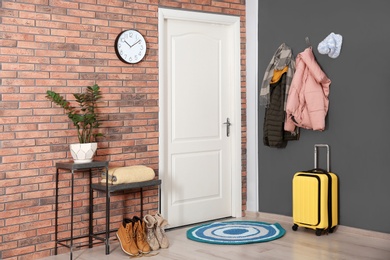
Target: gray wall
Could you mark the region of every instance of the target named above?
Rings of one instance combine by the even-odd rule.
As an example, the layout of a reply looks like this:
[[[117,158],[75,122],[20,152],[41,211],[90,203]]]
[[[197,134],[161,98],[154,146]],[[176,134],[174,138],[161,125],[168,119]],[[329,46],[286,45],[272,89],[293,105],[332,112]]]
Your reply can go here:
[[[390,12],[390,2],[383,0],[368,1],[338,0],[319,1],[305,0],[261,0],[259,4],[259,81],[261,81],[267,66],[276,49],[284,42],[292,48],[294,57],[306,48],[305,36],[308,36],[319,64],[332,82],[330,89],[330,106],[326,123],[327,127],[324,132],[316,132],[302,129],[300,141],[290,141],[285,149],[268,148],[262,144],[264,107],[259,107],[259,211],[292,216],[292,195],[291,182],[294,173],[301,170],[310,170],[313,166],[313,146],[317,143],[326,143],[330,145],[331,155],[331,170],[339,176],[340,184],[340,225],[390,233],[390,76]],[[340,56],[336,60],[317,52],[317,45],[331,32],[343,35],[343,44]]]

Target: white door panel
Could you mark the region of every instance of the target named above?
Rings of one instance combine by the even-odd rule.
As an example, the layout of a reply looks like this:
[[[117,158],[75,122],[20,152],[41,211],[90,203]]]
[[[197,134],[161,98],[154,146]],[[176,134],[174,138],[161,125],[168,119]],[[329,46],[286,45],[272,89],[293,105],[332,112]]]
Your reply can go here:
[[[221,106],[221,89],[222,81],[219,66],[221,62],[220,55],[221,47],[220,40],[207,34],[195,32],[188,29],[194,27],[193,23],[180,21],[170,21],[169,26],[171,35],[171,73],[172,125],[173,142],[185,138],[220,138]],[[197,24],[197,30],[203,31],[207,31],[206,24]]]
[[[220,165],[215,162],[220,162],[220,151],[213,151],[211,152],[203,152],[173,155],[172,160],[173,169],[172,170],[172,177],[175,181],[173,187],[172,204],[175,205],[183,203],[190,203],[198,201],[204,201],[204,200],[217,198],[221,196],[221,182],[219,176],[213,173],[220,172]],[[180,189],[180,187],[186,187],[186,189]],[[189,181],[192,185],[188,185]]]

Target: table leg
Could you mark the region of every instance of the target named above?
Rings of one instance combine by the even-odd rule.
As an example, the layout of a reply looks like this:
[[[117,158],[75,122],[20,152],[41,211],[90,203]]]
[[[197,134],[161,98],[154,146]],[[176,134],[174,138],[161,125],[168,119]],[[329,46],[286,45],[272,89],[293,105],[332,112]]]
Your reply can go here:
[[[59,171],[60,170],[56,169],[56,179],[55,196],[55,247],[54,254],[57,255],[58,247],[58,185]]]
[[[143,216],[143,189],[141,186],[140,191],[140,196],[141,204],[140,202],[141,212],[140,217],[142,220]]]
[[[72,260],[73,258],[73,212],[74,214],[73,210],[74,192],[74,172],[72,169],[71,175],[72,173],[71,184],[71,216],[70,239],[70,259]]]
[[[92,169],[90,169],[89,172],[89,248],[91,248],[93,247],[92,243],[93,229],[92,221],[93,217],[93,198],[92,181]]]
[[[110,226],[110,194],[108,190],[108,167],[106,167],[106,242],[106,254],[107,256],[110,252],[109,244]]]
[[[161,212],[161,185],[162,184],[158,185],[158,201],[159,199],[158,206],[158,212]]]

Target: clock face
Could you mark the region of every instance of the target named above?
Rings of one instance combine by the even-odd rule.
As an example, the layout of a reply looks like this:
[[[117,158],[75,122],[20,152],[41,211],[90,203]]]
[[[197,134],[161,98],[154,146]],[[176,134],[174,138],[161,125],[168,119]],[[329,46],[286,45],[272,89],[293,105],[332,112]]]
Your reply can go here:
[[[127,63],[137,63],[142,60],[146,53],[146,42],[144,38],[138,31],[132,30],[126,30],[119,34],[116,40],[115,45],[115,49],[118,56],[121,60]]]

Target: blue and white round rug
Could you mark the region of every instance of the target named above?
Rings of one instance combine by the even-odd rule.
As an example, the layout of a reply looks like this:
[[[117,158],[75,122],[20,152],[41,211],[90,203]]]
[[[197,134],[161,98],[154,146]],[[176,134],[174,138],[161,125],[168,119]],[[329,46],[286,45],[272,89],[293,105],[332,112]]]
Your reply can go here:
[[[187,238],[199,242],[214,244],[236,245],[254,243],[266,242],[277,239],[283,236],[286,232],[279,223],[271,224],[262,222],[250,221],[228,221],[226,222],[215,222],[197,226],[187,230]]]

